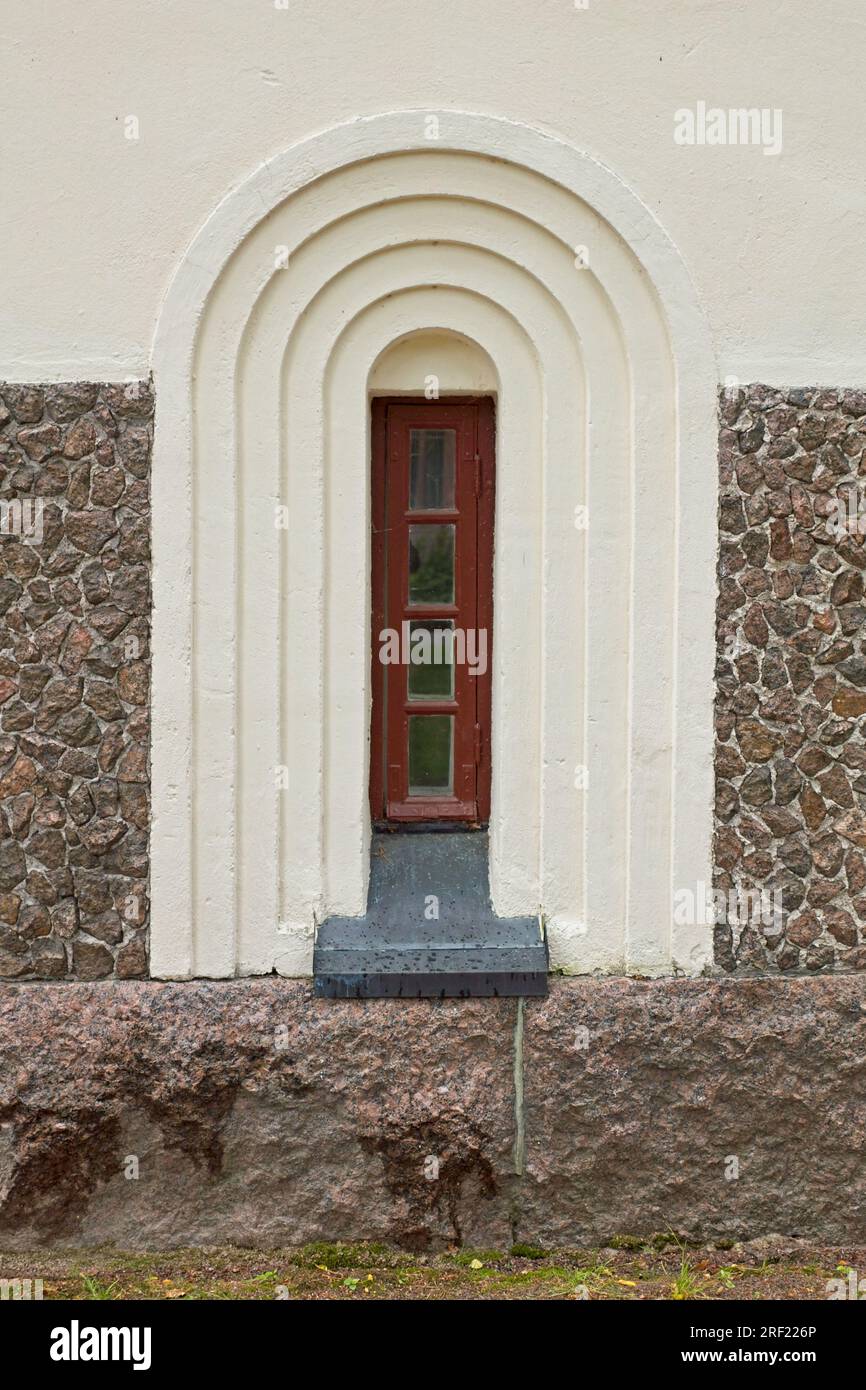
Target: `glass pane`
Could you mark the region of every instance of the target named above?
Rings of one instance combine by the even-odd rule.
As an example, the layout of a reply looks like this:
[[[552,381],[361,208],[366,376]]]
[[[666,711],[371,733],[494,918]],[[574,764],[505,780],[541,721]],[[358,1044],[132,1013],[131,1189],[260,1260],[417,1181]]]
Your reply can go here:
[[[456,431],[449,429],[411,429],[410,437],[410,510],[428,510],[451,509],[455,504],[455,471]]]
[[[436,603],[450,603],[454,601],[454,572],[455,524],[413,525],[409,527],[409,604]]]
[[[409,715],[409,796],[450,796],[452,792],[452,749],[453,717],[449,715]]]
[[[454,695],[453,636],[453,620],[425,620],[410,622],[409,664],[408,671],[408,696],[410,700],[423,700],[452,699]]]

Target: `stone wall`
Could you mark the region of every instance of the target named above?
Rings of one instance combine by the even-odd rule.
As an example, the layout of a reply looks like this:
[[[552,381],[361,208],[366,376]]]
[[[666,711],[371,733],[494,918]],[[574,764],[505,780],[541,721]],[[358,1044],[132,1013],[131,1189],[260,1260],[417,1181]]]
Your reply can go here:
[[[16,499],[22,511],[6,511],[0,543],[0,979],[133,977],[146,974],[149,797],[148,766],[150,577],[149,481],[153,401],[147,382],[125,385],[72,384],[41,387],[0,384],[0,504]]]
[[[228,1243],[269,1246],[323,1239],[382,1239],[419,1251],[455,1242],[502,1249],[518,1241],[564,1246],[605,1243],[613,1236],[677,1232],[696,1239],[799,1236],[856,1244],[866,1239],[866,1075],[866,977],[849,976],[789,980],[553,980],[548,1000],[317,1001],[306,984],[281,980],[5,985],[0,1021],[0,1249],[111,1244],[130,1249]]]
[[[720,451],[720,531],[718,623],[715,884],[726,892],[737,886],[781,892],[782,917],[761,924],[720,924],[716,931],[716,964],[726,971],[860,970],[866,966],[866,656],[863,644],[865,537],[837,527],[837,500],[866,482],[866,392],[776,389],[755,385],[722,393]]]

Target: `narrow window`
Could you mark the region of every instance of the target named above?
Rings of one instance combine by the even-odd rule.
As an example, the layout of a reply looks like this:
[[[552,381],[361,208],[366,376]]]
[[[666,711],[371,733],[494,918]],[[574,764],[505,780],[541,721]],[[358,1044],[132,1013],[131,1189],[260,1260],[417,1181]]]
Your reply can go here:
[[[402,399],[373,402],[373,696],[370,793],[374,824],[444,822],[483,825],[489,818],[494,470],[494,413],[491,399],[434,402]]]

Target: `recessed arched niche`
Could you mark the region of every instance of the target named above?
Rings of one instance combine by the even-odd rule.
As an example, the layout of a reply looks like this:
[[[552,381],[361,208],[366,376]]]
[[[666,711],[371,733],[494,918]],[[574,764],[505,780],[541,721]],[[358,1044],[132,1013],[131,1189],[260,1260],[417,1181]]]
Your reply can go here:
[[[369,373],[368,388],[371,395],[425,395],[429,400],[444,395],[497,395],[498,377],[494,363],[479,345],[456,333],[433,329],[420,329],[387,346],[373,365]]]
[[[674,923],[674,892],[710,881],[716,378],[705,325],[684,266],[653,216],[617,176],[590,157],[528,126],[462,113],[401,112],[350,122],[270,160],[217,208],[181,263],[161,313],[155,345],[153,866],[152,965],[154,975],[310,974],[316,925],[329,915],[362,915],[369,873],[370,395],[424,392],[417,375],[440,377],[439,390],[496,395],[497,455],[490,876],[496,912],[544,915],[553,965],[572,972],[699,973],[710,956],[709,928]]]

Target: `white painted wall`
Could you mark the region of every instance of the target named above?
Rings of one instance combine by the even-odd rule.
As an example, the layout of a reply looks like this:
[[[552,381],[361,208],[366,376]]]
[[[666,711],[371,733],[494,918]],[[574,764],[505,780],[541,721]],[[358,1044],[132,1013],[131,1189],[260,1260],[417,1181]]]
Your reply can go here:
[[[98,0],[4,0],[0,39],[2,174],[0,241],[4,302],[0,325],[0,375],[24,380],[139,375],[147,371],[159,305],[181,255],[218,201],[263,161],[310,134],[361,114],[418,107],[472,109],[549,129],[612,167],[656,214],[681,251],[708,317],[720,374],[770,381],[864,385],[863,319],[866,302],[866,182],[862,175],[866,100],[866,18],[859,0],[590,0],[585,10],[568,0],[293,0],[278,10],[273,0],[154,0],[134,5]],[[777,158],[748,147],[680,147],[673,141],[674,111],[697,103],[782,108],[784,149]],[[138,141],[123,138],[128,115],[140,121]]]

